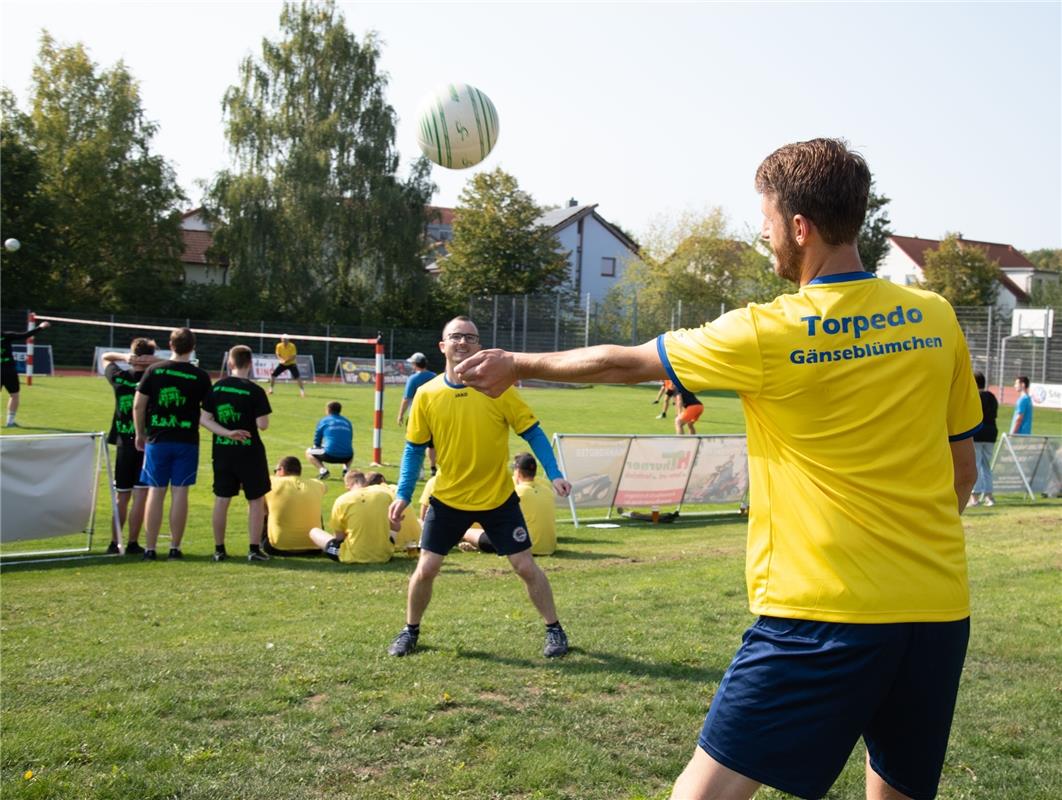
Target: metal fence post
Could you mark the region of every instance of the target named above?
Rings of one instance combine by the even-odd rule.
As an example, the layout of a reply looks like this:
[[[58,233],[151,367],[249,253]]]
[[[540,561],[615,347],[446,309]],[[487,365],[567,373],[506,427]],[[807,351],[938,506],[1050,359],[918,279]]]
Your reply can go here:
[[[584,336],[584,346],[589,346],[590,315],[590,310],[591,296],[589,292],[586,295],[585,321]]]
[[[554,332],[554,350],[555,352],[560,350],[560,327],[561,305],[561,297],[558,291],[555,296],[555,309]]]
[[[528,317],[528,297],[526,293],[523,296],[523,320],[522,352],[527,352],[527,339]]]
[[[498,295],[493,295],[493,309],[492,332],[492,348],[497,347],[498,310]]]
[[[325,342],[325,355],[323,367],[325,369],[330,369],[330,343],[327,339]],[[326,324],[326,336],[331,337],[330,328],[330,324]]]

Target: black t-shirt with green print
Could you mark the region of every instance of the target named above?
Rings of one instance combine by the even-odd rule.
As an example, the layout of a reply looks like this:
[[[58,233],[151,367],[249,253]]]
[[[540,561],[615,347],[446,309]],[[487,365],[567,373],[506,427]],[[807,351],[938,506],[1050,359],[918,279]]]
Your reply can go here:
[[[213,459],[245,458],[252,454],[265,453],[256,422],[257,418],[271,413],[271,408],[265,391],[255,382],[245,378],[230,376],[222,379],[214,384],[202,407],[212,415],[219,424],[231,430],[246,430],[252,434],[252,439],[239,441],[213,434]]]
[[[155,363],[146,369],[137,390],[148,397],[146,417],[147,438],[151,442],[182,442],[198,444],[200,411],[202,404],[210,392],[211,384],[208,373],[192,363],[172,360]]]
[[[122,369],[115,363],[108,363],[104,375],[113,388],[115,396],[115,409],[108,438],[108,444],[134,445],[135,441],[135,428],[133,416],[133,404],[138,385],[143,373]]]

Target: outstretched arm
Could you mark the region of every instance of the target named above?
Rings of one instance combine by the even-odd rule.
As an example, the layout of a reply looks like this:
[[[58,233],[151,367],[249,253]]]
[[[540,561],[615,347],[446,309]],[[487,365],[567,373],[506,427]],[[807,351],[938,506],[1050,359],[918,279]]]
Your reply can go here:
[[[504,350],[490,349],[478,352],[457,365],[455,369],[462,382],[493,397],[498,396],[520,379],[541,379],[561,382],[612,383],[631,384],[668,377],[657,351],[656,339],[635,347],[601,345],[554,353],[510,353]]]

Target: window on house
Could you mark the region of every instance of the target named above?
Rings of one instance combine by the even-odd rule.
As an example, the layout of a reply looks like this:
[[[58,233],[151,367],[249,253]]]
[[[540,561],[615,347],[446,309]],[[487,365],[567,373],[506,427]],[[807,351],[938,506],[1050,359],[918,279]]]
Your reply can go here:
[[[906,286],[911,286],[917,284],[918,280],[916,275],[913,274],[909,274],[905,276],[904,282]]]
[[[613,257],[602,257],[601,262],[601,275],[611,277],[616,275],[616,259]]]

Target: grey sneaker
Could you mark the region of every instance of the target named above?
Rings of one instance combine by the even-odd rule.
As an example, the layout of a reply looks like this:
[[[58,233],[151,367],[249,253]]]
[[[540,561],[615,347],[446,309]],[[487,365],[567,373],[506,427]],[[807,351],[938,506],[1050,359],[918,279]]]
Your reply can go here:
[[[227,560],[228,556],[227,552],[224,550],[219,551],[215,550],[215,551],[212,555],[212,561],[219,562]]]
[[[546,628],[545,644],[543,655],[548,658],[562,657],[569,652],[569,646],[567,636],[563,629],[559,628]]]
[[[389,655],[399,657],[411,654],[415,651],[419,634],[412,631],[406,627],[396,636],[389,647],[388,651]]]
[[[260,550],[258,551],[252,551],[248,552],[247,559],[248,562],[262,562],[270,560],[270,556]]]

